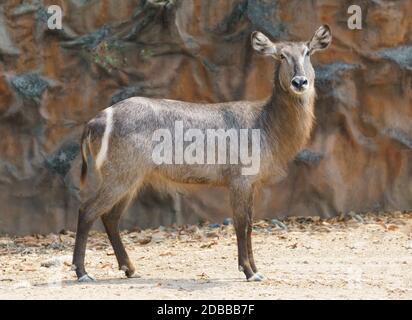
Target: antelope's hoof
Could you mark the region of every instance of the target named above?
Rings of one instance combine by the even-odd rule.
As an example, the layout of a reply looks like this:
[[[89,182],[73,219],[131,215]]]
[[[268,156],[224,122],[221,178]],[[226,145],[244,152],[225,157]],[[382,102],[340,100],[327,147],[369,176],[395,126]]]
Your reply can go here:
[[[125,272],[126,277],[128,278],[132,278],[139,277],[134,275],[135,274],[135,270],[134,268],[130,268],[126,266],[122,266],[120,269]]]
[[[256,273],[257,276],[261,278],[261,282],[262,281],[266,280],[266,277],[263,275],[259,273]]]
[[[78,282],[85,283],[95,282],[96,280],[92,277],[87,274],[84,275],[79,278],[78,277]]]
[[[249,282],[259,282],[265,280],[265,277],[262,275],[258,273],[255,273],[255,274],[246,280]]]

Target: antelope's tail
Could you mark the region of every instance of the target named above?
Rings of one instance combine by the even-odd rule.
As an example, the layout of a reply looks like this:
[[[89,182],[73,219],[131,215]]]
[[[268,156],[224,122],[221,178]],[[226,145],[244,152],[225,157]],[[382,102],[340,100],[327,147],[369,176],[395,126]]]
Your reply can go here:
[[[89,129],[87,125],[86,125],[81,138],[81,150],[82,162],[80,180],[80,187],[83,187],[85,183],[87,175],[88,168],[87,159],[87,147],[89,144],[88,139],[89,141]]]

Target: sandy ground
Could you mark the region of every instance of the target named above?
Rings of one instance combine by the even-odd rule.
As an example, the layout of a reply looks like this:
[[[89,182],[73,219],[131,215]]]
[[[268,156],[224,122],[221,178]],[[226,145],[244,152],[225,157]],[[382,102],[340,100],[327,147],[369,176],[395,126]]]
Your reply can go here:
[[[58,235],[0,238],[0,299],[254,299],[412,299],[412,214],[396,212],[378,216],[372,214],[343,217],[326,220],[315,218],[292,218],[281,221],[261,221],[256,223],[253,238],[256,259],[261,272],[267,277],[267,281],[249,284],[237,270],[236,243],[232,226],[190,226],[129,232],[123,232],[123,238],[139,277],[128,279],[118,270],[113,252],[104,234],[93,233],[90,239],[86,259],[88,272],[98,280],[94,284],[78,284],[70,267],[71,256],[75,234],[66,231]]]

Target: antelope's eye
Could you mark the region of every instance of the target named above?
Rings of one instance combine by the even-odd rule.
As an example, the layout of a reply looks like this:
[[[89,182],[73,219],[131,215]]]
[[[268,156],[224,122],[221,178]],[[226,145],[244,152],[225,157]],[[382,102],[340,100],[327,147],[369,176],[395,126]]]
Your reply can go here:
[[[310,51],[308,50],[307,49],[305,56],[309,56],[310,55]]]
[[[284,54],[280,54],[280,59],[284,60],[286,58]]]

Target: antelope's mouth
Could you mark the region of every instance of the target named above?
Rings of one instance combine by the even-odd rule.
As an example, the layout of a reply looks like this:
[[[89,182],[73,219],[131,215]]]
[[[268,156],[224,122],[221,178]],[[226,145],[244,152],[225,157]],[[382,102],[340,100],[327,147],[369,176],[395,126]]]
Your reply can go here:
[[[295,95],[301,95],[307,92],[309,87],[308,85],[307,85],[297,88],[291,84],[290,89]]]

